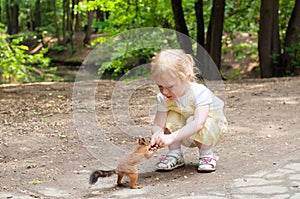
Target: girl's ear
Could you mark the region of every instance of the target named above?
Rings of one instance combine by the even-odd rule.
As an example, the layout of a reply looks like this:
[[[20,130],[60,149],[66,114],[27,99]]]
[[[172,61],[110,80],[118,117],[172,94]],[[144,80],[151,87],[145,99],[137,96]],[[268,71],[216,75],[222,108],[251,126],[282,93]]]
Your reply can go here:
[[[191,73],[187,73],[186,76],[186,80],[189,81],[191,80],[192,74]]]

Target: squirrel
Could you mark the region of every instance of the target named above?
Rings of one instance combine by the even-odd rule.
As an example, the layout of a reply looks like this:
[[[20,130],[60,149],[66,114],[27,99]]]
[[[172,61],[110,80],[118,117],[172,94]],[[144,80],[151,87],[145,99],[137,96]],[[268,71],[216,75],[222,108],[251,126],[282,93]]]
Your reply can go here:
[[[127,184],[122,179],[124,175],[130,178],[130,188],[133,189],[139,189],[143,187],[144,186],[137,186],[136,184],[138,180],[138,172],[136,166],[139,163],[144,160],[150,159],[155,153],[158,149],[150,145],[150,141],[146,141],[146,139],[144,138],[139,138],[138,140],[138,144],[139,144],[132,153],[122,160],[121,160],[116,169],[110,170],[97,170],[93,172],[90,176],[89,183],[94,185],[97,181],[99,177],[108,177],[114,174],[118,174],[117,183],[119,185]]]

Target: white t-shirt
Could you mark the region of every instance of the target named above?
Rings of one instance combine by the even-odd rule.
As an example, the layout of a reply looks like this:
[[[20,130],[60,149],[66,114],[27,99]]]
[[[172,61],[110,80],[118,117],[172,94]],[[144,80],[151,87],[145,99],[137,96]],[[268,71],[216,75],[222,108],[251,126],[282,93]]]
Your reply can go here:
[[[209,104],[209,110],[218,111],[223,111],[224,103],[223,101],[216,96],[205,86],[204,85],[192,82],[191,84],[190,82],[190,88],[188,92],[183,96],[179,97],[175,100],[176,105],[178,109],[183,110],[190,105],[192,105],[188,103],[193,103],[194,108],[195,107],[199,105],[205,105]],[[157,96],[157,111],[159,111],[164,112],[169,111],[168,103],[169,99],[168,99],[160,93]]]

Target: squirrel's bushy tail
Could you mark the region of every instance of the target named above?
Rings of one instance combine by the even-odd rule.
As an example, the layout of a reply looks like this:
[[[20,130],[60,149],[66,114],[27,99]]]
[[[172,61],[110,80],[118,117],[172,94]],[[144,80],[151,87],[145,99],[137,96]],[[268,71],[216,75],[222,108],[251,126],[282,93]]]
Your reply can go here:
[[[96,170],[98,171],[94,171],[90,176],[90,178],[89,183],[91,184],[95,184],[97,181],[99,177],[108,177],[114,174],[116,174],[116,171],[114,170],[106,170],[108,171],[102,170]]]

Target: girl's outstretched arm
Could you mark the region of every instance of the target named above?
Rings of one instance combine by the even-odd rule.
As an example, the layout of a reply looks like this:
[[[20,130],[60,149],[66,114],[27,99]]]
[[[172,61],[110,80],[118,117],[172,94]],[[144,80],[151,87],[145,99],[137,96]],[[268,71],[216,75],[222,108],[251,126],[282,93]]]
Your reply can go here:
[[[155,138],[164,134],[164,132],[167,116],[168,112],[165,112],[157,111],[155,116],[153,128],[152,126],[152,132],[151,145],[157,144],[155,142]]]
[[[202,129],[205,123],[208,116],[209,107],[208,103],[207,105],[200,105],[196,107],[194,114],[194,118],[191,122],[187,123],[184,127],[177,131],[173,132],[171,132],[173,133],[168,135],[160,134],[158,136],[154,137],[154,143],[160,145],[158,146],[163,147],[167,146],[175,141],[179,141],[191,136],[196,133]],[[153,136],[152,139],[153,141]]]

